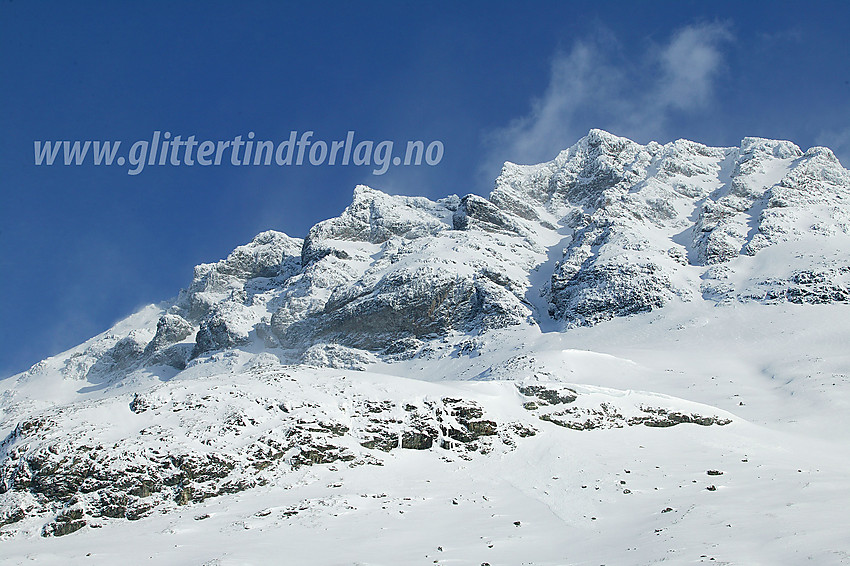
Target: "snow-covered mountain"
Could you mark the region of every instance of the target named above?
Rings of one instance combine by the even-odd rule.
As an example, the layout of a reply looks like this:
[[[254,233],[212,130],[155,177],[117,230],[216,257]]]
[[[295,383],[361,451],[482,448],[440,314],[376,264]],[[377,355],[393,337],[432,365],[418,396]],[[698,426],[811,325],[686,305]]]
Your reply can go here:
[[[489,198],[453,195],[439,200],[394,196],[360,185],[342,215],[316,224],[303,240],[268,230],[217,263],[199,265],[189,286],[176,299],[148,307],[85,343],[6,380],[0,398],[0,555],[22,562],[30,552],[46,563],[110,563],[130,548],[139,563],[271,564],[285,550],[290,564],[572,564],[724,561],[739,564],[850,563],[850,547],[840,521],[850,496],[849,412],[850,174],[826,147],[803,151],[790,142],[747,137],[736,148],[715,148],[688,141],[641,145],[596,129],[548,163],[529,166],[506,163]]]

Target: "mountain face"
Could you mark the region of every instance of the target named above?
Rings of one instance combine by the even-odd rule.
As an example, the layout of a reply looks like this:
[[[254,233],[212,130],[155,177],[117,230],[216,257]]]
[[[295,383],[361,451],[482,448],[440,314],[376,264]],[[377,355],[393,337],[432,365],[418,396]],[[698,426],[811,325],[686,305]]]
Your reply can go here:
[[[206,353],[249,343],[255,337],[303,361],[321,357],[370,360],[374,356],[414,356],[430,340],[457,332],[478,332],[515,325],[535,325],[563,329],[656,309],[674,301],[847,302],[847,265],[833,256],[798,258],[791,265],[763,265],[753,259],[760,251],[788,242],[828,247],[833,236],[850,234],[850,175],[827,148],[813,148],[804,153],[790,142],[745,138],[739,148],[712,148],[684,140],[643,146],[596,129],[551,162],[532,166],[506,164],[489,199],[473,195],[431,201],[421,197],[391,196],[363,186],[356,187],[353,202],[340,216],[316,224],[303,241],[268,230],[218,263],[197,266],[192,283],[166,310],[152,339],[143,333],[122,338],[105,357],[94,351],[85,363],[100,364],[96,372],[123,365],[164,363],[179,369]]]
[[[199,267],[192,285],[176,306],[201,328],[195,354],[239,343],[255,327],[271,345],[299,351],[324,344],[336,344],[380,354],[415,353],[425,340],[456,331],[477,331],[522,324],[555,323],[561,329],[659,308],[673,300],[830,302],[847,300],[846,265],[802,261],[738,281],[733,277],[750,267],[746,259],[775,244],[806,239],[814,242],[850,232],[850,175],[827,148],[814,148],[805,153],[789,142],[746,138],[739,148],[711,148],[685,141],[645,146],[596,130],[551,162],[535,166],[506,165],[489,200],[474,195],[431,202],[422,198],[394,197],[358,186],[352,204],[339,217],[316,224],[302,243],[274,233],[265,233],[218,265]],[[282,259],[278,272],[262,258]]]
[[[100,529],[130,536],[167,517],[192,520],[186,509],[259,496],[282,502],[251,517],[265,528],[295,534],[303,524],[329,525],[323,506],[365,514],[367,525],[391,525],[376,509],[327,493],[299,502],[288,496],[334,476],[337,487],[365,482],[357,470],[385,468],[398,505],[450,495],[447,483],[403,491],[422,469],[447,478],[469,468],[464,497],[489,486],[505,513],[528,513],[542,530],[569,525],[577,550],[587,528],[603,537],[627,534],[649,562],[669,551],[650,541],[660,532],[674,549],[709,544],[694,533],[710,532],[734,562],[748,563],[713,517],[724,512],[745,524],[747,511],[731,509],[734,499],[752,489],[769,499],[764,511],[780,527],[790,518],[782,497],[765,489],[746,464],[757,453],[763,476],[792,491],[800,480],[789,469],[822,467],[827,477],[807,480],[820,490],[805,521],[825,522],[848,489],[840,480],[848,455],[832,456],[826,430],[847,420],[847,303],[850,299],[850,176],[828,148],[801,149],[789,142],[746,137],[738,148],[715,148],[688,141],[643,145],[594,129],[550,162],[528,166],[506,163],[489,198],[449,196],[439,200],[391,195],[360,185],[342,215],[316,224],[303,240],[265,231],[221,261],[196,266],[192,282],[173,300],[146,308],[78,347],[42,362],[6,381],[0,402],[0,532],[11,544]],[[564,563],[559,544],[496,526],[489,536],[500,541],[473,553],[498,562]],[[728,499],[702,500],[721,480],[689,492],[693,468],[724,465],[731,470]],[[800,547],[805,557],[850,556],[846,541],[826,536],[826,547],[813,538]],[[769,545],[765,533],[744,529],[738,534],[784,563],[783,541]],[[243,507],[205,512],[222,534]],[[585,547],[578,555],[623,562],[613,548]],[[486,497],[458,516],[477,521],[494,506]],[[501,486],[506,476],[525,498],[513,507]],[[777,445],[798,445],[807,465],[774,450]],[[644,494],[623,513],[611,502],[632,492]],[[393,551],[400,561],[423,541],[415,537]],[[664,523],[671,512],[682,521],[690,508],[695,518],[676,528]],[[459,538],[453,546],[462,560],[473,544]],[[636,489],[617,478],[635,468]],[[641,532],[646,521],[659,525],[649,540]],[[444,513],[416,503],[410,513]],[[548,520],[538,513],[538,503],[554,510]],[[796,393],[803,405],[782,405]]]

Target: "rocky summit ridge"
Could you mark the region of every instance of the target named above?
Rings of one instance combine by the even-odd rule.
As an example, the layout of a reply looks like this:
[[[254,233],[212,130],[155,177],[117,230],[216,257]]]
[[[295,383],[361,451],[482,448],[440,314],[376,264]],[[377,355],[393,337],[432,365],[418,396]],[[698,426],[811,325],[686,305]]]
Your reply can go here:
[[[181,369],[194,358],[258,339],[285,352],[294,360],[322,364],[342,355],[353,360],[416,355],[429,340],[450,335],[527,324],[558,330],[657,309],[672,301],[847,302],[850,264],[841,257],[836,237],[850,235],[850,174],[827,148],[816,147],[804,152],[788,142],[746,137],[738,148],[715,148],[688,141],[642,145],[596,129],[548,163],[526,166],[506,163],[489,198],[472,195],[431,200],[421,197],[394,196],[360,185],[342,215],[317,223],[303,240],[273,231],[263,232],[219,262],[197,266],[191,284],[165,310],[156,327],[122,338],[105,352],[92,352],[83,370],[98,372],[134,364],[166,364]],[[802,249],[812,245],[820,257],[801,252],[789,265],[757,260],[782,244]]]

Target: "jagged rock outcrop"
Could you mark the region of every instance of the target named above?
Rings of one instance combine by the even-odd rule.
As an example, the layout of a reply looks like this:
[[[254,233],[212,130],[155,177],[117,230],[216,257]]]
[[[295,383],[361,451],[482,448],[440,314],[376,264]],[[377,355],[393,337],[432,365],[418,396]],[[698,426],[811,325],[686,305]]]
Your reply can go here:
[[[168,313],[159,318],[155,336],[147,345],[145,349],[145,354],[152,354],[174,344],[182,341],[192,334],[193,328],[191,324],[182,317],[176,314]]]
[[[505,165],[490,200],[516,216],[559,227],[561,256],[555,264],[548,288],[542,290],[549,302],[549,314],[570,324],[593,324],[609,318],[657,308],[675,299],[692,300],[701,296],[713,300],[756,295],[752,291],[731,287],[714,278],[728,279],[728,271],[699,268],[727,263],[779,243],[835,234],[849,235],[847,202],[850,197],[850,175],[826,148],[813,148],[804,152],[790,142],[746,137],[739,148],[713,148],[683,140],[661,146],[655,142],[643,146],[595,129],[574,146],[558,155],[552,162],[533,166]]]
[[[522,304],[523,283],[516,277],[512,291],[510,277],[494,277],[493,263],[485,269],[487,255],[506,265],[522,258],[498,257],[493,234],[485,233],[474,237],[454,229],[465,208],[455,196],[435,202],[422,198],[394,197],[360,186],[355,192],[354,202],[341,216],[318,224],[305,239],[302,256],[303,272],[291,280],[270,320],[271,331],[284,348],[305,348],[314,343],[330,342],[361,349],[380,352],[401,340],[431,338],[453,332],[523,323],[530,313]],[[533,253],[531,245],[523,241],[527,254]]]
[[[201,320],[215,304],[228,299],[250,300],[251,296],[256,290],[259,279],[273,279],[285,280],[299,270],[302,241],[274,231],[267,231],[258,235],[248,244],[238,247],[224,260],[211,264],[201,264],[196,267],[192,283],[186,291],[182,292],[177,304],[185,310],[190,320]]]

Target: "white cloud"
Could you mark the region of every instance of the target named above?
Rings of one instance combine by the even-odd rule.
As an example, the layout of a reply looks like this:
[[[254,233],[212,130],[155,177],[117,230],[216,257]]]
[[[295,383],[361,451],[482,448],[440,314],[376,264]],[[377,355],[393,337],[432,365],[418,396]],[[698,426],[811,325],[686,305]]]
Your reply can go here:
[[[732,38],[725,26],[718,24],[686,26],[674,32],[666,44],[647,48],[628,61],[615,56],[624,50],[609,35],[576,41],[568,52],[557,55],[552,62],[549,85],[542,96],[532,101],[529,114],[486,136],[489,152],[482,169],[483,176],[491,180],[505,159],[520,163],[534,163],[548,160],[586,134],[589,129],[597,127],[640,140],[663,137],[666,123],[672,112],[696,112],[709,106],[724,63],[723,44]]]
[[[720,45],[731,37],[726,28],[717,24],[712,25],[690,26],[675,33],[670,43],[661,51],[659,59],[663,72],[658,84],[658,104],[686,110],[704,106],[710,99],[713,93],[715,80],[722,66],[723,58]]]

